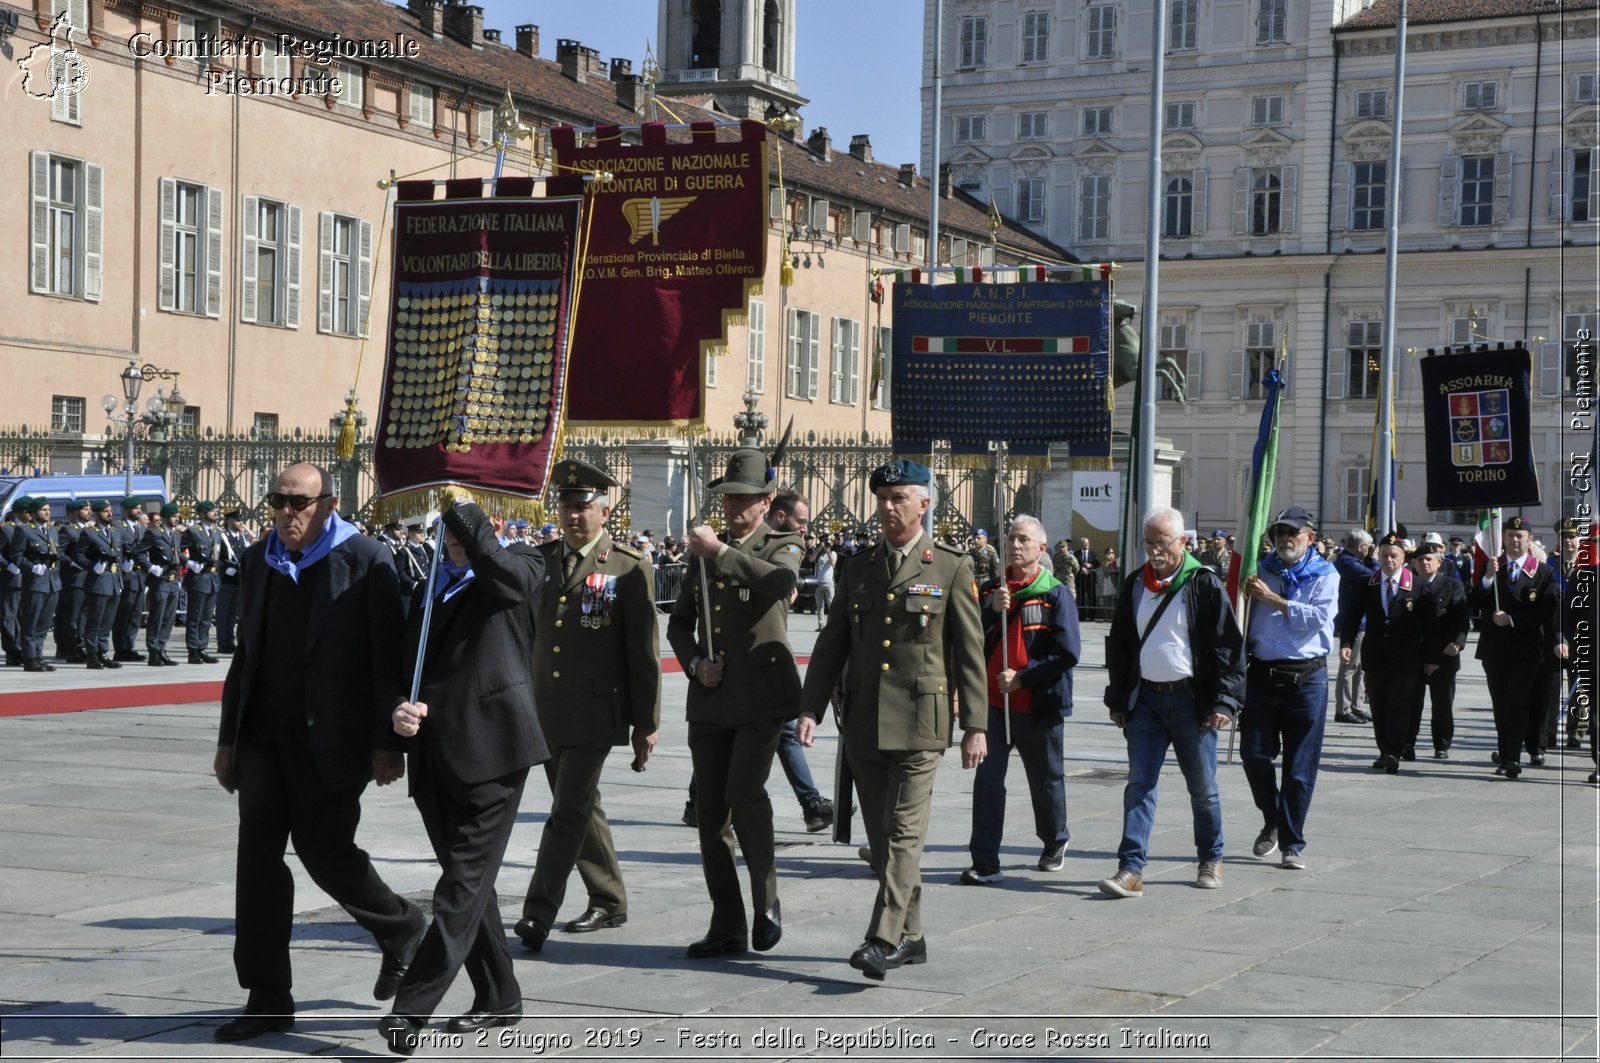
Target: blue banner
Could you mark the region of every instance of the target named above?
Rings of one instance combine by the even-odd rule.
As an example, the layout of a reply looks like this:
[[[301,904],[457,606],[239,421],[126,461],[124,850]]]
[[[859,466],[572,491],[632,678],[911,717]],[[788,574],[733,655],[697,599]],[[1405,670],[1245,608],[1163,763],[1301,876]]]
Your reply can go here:
[[[1044,457],[1053,443],[1068,443],[1073,464],[1109,463],[1111,449],[1111,382],[1108,371],[1113,298],[1107,281],[1065,283],[894,284],[893,288],[892,429],[897,453],[928,454],[936,440],[947,441],[956,454],[982,453],[991,442],[1005,442],[1014,457]]]
[[[1420,360],[1427,459],[1427,507],[1432,510],[1485,508],[1540,505],[1541,496],[1531,438],[1531,353],[1519,345],[1505,349],[1465,351],[1435,355]]]

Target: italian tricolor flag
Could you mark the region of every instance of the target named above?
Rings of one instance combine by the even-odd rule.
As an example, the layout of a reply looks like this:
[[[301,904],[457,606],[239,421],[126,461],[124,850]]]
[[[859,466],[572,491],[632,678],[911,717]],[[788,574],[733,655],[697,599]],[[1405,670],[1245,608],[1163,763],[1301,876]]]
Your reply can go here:
[[[1473,569],[1475,575],[1482,575],[1488,561],[1501,553],[1501,534],[1502,512],[1499,508],[1481,511],[1479,529],[1473,539]]]

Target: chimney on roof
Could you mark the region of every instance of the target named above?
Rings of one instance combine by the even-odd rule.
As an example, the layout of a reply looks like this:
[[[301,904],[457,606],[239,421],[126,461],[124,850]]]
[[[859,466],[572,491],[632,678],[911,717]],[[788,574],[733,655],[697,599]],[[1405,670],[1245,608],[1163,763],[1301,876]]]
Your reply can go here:
[[[486,43],[501,43],[501,30],[486,27],[483,31],[483,38]]]
[[[483,7],[467,3],[463,0],[447,0],[443,13],[444,34],[470,47],[481,49],[484,41]]]
[[[418,18],[420,31],[435,40],[441,39],[443,31],[442,0],[408,0],[408,11]]]
[[[870,163],[872,159],[872,153],[869,136],[865,134],[857,134],[852,136],[849,149],[850,155],[865,163]]]
[[[560,65],[564,76],[578,83],[586,83],[590,77],[606,79],[607,70],[596,49],[583,46],[579,41],[571,39],[557,39],[557,61]]]
[[[515,27],[516,51],[530,58],[539,56],[539,26],[535,24],[522,24]]]
[[[825,126],[817,126],[807,139],[807,147],[824,161],[831,161],[831,138]]]
[[[944,163],[939,166],[939,196],[946,199],[952,197],[952,173],[950,164]]]
[[[616,98],[618,106],[633,113],[640,113],[647,98],[642,77],[626,71],[615,73],[617,60],[613,60],[613,80],[616,86]]]
[[[916,174],[916,163],[903,163],[899,168],[898,183],[906,188],[914,187]]]
[[[632,61],[624,58],[611,58],[608,76],[610,80],[617,81],[622,77],[630,75],[632,70]]]

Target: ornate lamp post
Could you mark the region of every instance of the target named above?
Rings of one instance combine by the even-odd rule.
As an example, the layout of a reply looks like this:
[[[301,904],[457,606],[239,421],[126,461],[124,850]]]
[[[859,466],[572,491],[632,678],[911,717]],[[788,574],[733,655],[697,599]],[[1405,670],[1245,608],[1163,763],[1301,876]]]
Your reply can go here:
[[[131,360],[119,376],[122,385],[124,405],[122,417],[112,416],[118,404],[115,395],[108,394],[102,398],[102,406],[112,426],[125,430],[125,493],[131,496],[133,491],[135,435],[137,426],[142,423],[152,428],[152,439],[165,443],[164,429],[178,422],[185,404],[177,383],[178,372],[165,370],[148,363],[142,366]],[[172,379],[173,387],[170,397],[160,392],[148,402],[146,415],[139,415],[138,399],[145,379]]]
[[[762,436],[769,423],[769,417],[757,410],[759,395],[752,389],[747,391],[741,396],[746,408],[733,417],[735,427],[739,430],[739,445],[743,447],[754,447],[759,445]]]

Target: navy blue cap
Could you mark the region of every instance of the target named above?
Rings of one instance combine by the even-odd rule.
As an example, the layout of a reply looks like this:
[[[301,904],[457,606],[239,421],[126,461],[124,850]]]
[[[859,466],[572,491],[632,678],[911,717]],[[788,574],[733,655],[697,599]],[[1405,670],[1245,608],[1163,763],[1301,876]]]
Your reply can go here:
[[[1280,511],[1272,520],[1269,526],[1269,531],[1279,526],[1291,526],[1297,531],[1309,528],[1315,529],[1317,525],[1315,516],[1307,509],[1297,506],[1290,506]]]
[[[907,459],[900,459],[879,467],[872,472],[869,483],[870,490],[876,492],[883,487],[901,484],[917,485],[926,487],[932,484],[932,472],[926,465]]]

